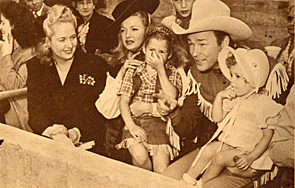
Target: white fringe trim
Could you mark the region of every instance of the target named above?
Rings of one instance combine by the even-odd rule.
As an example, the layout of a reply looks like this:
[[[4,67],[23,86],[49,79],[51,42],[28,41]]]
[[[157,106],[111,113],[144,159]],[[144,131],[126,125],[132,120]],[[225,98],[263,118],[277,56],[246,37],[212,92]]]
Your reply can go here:
[[[274,99],[279,98],[283,91],[286,91],[288,85],[289,79],[286,69],[286,68],[283,64],[279,63],[275,65],[270,74],[265,88],[268,93],[268,97],[269,96]]]
[[[166,129],[166,134],[170,135],[169,136],[170,143],[172,147],[173,156],[175,157],[179,155],[180,147],[180,138],[176,132],[175,134],[173,127],[171,123],[171,119],[169,117],[168,119]]]
[[[274,179],[277,174],[279,169],[278,168],[276,165],[273,170],[271,172],[267,172],[261,176],[259,180],[260,180],[260,185],[258,180],[253,181],[254,187],[254,188],[258,188],[265,184],[269,181]]]
[[[211,121],[213,122],[212,115],[211,117],[212,108],[212,104],[204,99],[202,95],[201,94],[200,89],[201,83],[197,83],[193,77],[191,73],[191,70],[189,70],[188,75],[189,80],[189,84],[186,85],[188,85],[186,89],[185,90],[185,96],[193,94],[197,94],[198,98],[198,104],[200,107],[201,112]]]

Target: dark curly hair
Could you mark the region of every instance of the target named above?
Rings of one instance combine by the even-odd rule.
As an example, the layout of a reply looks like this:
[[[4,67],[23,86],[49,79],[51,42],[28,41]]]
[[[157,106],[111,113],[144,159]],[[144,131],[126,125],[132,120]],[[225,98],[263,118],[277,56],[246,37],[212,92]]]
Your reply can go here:
[[[4,1],[0,3],[0,14],[4,16],[8,21],[9,19],[10,24],[13,28],[12,30],[12,34],[14,38],[22,48],[26,48],[33,47],[37,46],[40,41],[41,41],[43,32],[41,27],[39,26],[38,25],[37,21],[34,17],[33,15],[27,7],[21,4],[19,4],[13,1]]]

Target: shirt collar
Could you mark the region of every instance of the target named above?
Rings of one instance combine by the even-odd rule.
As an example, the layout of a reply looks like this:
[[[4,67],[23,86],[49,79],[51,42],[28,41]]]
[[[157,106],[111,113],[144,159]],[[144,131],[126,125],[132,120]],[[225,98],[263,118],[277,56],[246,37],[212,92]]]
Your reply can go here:
[[[43,12],[44,4],[43,2],[42,6],[39,11],[35,12],[34,10],[34,17],[36,12],[38,16],[41,16],[42,10]]]

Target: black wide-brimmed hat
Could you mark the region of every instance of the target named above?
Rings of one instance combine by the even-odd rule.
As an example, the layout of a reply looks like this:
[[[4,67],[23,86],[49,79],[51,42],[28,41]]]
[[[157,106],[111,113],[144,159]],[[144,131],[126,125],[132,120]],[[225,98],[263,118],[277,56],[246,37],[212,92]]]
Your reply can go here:
[[[129,17],[135,13],[139,11],[146,11],[146,12],[151,14],[158,8],[159,4],[159,0],[127,0],[123,1],[116,6],[112,13],[112,15],[115,20],[114,22],[107,27],[110,31],[115,32],[119,31],[120,25],[125,19]]]

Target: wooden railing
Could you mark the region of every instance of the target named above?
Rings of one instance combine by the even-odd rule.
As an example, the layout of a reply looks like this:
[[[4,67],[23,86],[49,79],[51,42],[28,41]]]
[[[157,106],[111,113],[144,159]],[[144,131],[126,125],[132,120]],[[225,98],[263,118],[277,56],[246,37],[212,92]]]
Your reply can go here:
[[[17,97],[24,96],[27,94],[27,89],[26,87],[24,88],[18,89],[6,91],[1,91],[0,94],[0,100],[4,100],[5,99]]]

